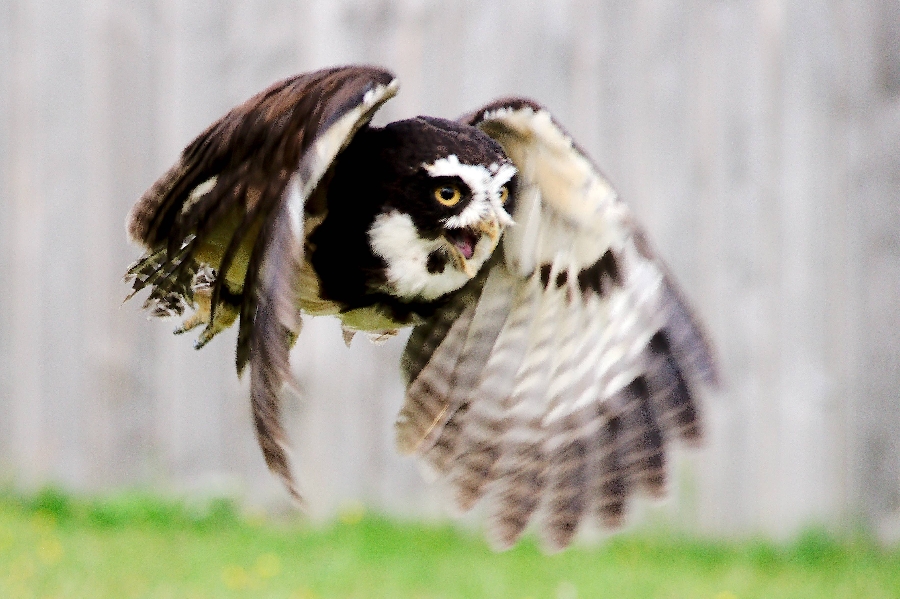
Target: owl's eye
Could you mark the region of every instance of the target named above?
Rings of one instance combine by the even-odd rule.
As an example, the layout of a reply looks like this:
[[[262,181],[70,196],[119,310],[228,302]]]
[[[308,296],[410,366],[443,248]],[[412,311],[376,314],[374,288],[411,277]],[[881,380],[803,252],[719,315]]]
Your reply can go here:
[[[434,189],[434,198],[440,203],[448,207],[456,205],[461,200],[461,193],[458,187],[451,185],[442,185]]]
[[[499,199],[501,203],[501,204],[505,204],[507,200],[509,195],[509,191],[507,187],[505,186],[504,186],[500,188],[499,195]]]

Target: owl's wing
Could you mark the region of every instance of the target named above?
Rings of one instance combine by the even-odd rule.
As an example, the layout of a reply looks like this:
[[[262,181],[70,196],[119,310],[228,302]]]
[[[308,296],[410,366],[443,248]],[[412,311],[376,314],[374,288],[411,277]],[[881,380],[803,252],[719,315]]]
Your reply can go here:
[[[288,351],[299,330],[298,282],[304,249],[304,212],[306,203],[340,151],[383,103],[395,94],[398,86],[391,72],[375,68],[345,67],[304,74],[281,81],[228,112],[185,148],[178,162],[145,193],[131,210],[126,225],[130,238],[147,248],[145,255],[128,271],[134,293],[148,286],[151,292],[145,306],[161,317],[207,302],[207,314],[195,324],[207,324],[197,343],[201,345],[240,316],[236,358],[239,373],[249,361],[251,372],[251,401],[258,439],[269,468],[283,479],[291,493],[298,496],[289,468],[284,431],[280,422],[279,391],[290,378]]]
[[[417,454],[452,483],[458,506],[467,510],[485,495],[491,502],[489,534],[499,547],[512,546],[532,518],[538,520],[543,539],[551,549],[568,545],[581,521],[594,517],[610,527],[621,523],[628,496],[638,488],[655,495],[664,492],[666,444],[675,438],[694,439],[701,433],[691,383],[716,383],[716,370],[711,350],[686,302],[663,263],[655,256],[629,211],[599,171],[544,108],[524,99],[499,101],[463,118],[499,141],[519,170],[513,227],[504,233],[503,253],[429,321],[414,329],[402,363],[409,379],[406,400],[396,424],[400,451]]]

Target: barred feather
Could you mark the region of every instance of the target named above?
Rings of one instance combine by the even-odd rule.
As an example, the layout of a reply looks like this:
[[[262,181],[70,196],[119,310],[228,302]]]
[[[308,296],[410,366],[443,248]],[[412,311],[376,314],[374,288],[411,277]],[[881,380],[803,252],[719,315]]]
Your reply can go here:
[[[402,453],[412,453],[428,446],[428,437],[445,424],[451,415],[450,410],[451,383],[454,371],[459,362],[467,333],[475,312],[475,305],[470,305],[458,316],[438,349],[408,388],[406,395],[406,401],[396,421],[397,442],[398,450]]]
[[[588,513],[591,502],[589,483],[594,475],[593,459],[595,437],[600,424],[585,408],[555,421],[552,425],[553,442],[549,443],[548,491],[545,510],[547,514],[543,524],[542,537],[546,546],[552,550],[564,548],[570,543],[581,522]]]
[[[283,480],[288,490],[295,498],[301,499],[292,475],[287,450],[288,441],[280,419],[280,398],[283,384],[293,380],[290,369],[289,356],[292,338],[299,334],[300,321],[298,308],[299,292],[297,285],[303,253],[303,231],[292,230],[289,218],[275,219],[271,227],[266,227],[257,244],[257,250],[264,252],[262,261],[251,260],[252,264],[260,263],[259,284],[253,288],[257,306],[249,340],[251,372],[251,403],[258,440],[267,464],[271,470]],[[299,202],[301,192],[296,186],[289,187],[289,195]]]
[[[456,489],[458,506],[464,510],[470,509],[483,494],[486,481],[490,478],[494,464],[499,456],[499,443],[508,425],[506,414],[516,375],[528,342],[529,325],[534,315],[533,297],[537,292],[535,284],[517,290],[508,316],[488,358],[483,362],[484,370],[477,385],[468,397],[469,410],[455,419],[457,428],[454,437],[454,451],[458,446],[461,450],[452,456],[452,471],[449,475]]]
[[[503,236],[504,262],[490,265],[492,279],[498,272],[514,283],[509,287],[485,288],[478,304],[511,306],[495,337],[464,336],[473,313],[464,310],[452,327],[443,319],[425,325],[412,337],[406,353],[416,358],[402,415],[406,422],[428,422],[429,444],[412,447],[404,437],[397,438],[405,450],[412,448],[450,482],[459,508],[469,509],[484,497],[489,503],[488,535],[499,549],[514,544],[532,521],[537,519],[545,546],[553,551],[567,546],[585,519],[595,519],[610,527],[622,524],[630,495],[639,489],[655,496],[664,491],[667,444],[672,438],[692,438],[699,434],[698,410],[688,379],[713,384],[717,378],[710,348],[664,264],[654,255],[627,208],[581,150],[539,105],[516,99],[496,102],[462,120],[477,125],[500,142],[519,170],[514,227]],[[436,408],[425,408],[423,384],[445,398],[439,403],[452,413],[435,418]],[[413,344],[424,343],[428,331],[428,349],[420,351]],[[507,297],[485,298],[503,292]],[[434,338],[446,334],[441,344]]]

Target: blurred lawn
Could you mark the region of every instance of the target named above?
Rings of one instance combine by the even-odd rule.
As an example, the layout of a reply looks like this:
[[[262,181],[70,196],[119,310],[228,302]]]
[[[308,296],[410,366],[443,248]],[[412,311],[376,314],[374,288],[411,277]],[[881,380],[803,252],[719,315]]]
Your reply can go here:
[[[56,492],[48,491],[29,499],[0,495],[0,598],[211,598],[252,597],[305,599],[318,598],[557,598],[707,598],[711,599],[900,598],[900,550],[885,552],[866,542],[838,543],[821,534],[809,533],[789,548],[763,543],[721,544],[658,536],[619,535],[596,549],[576,548],[545,557],[530,539],[507,553],[493,554],[480,537],[451,528],[406,524],[352,513],[328,528],[255,522],[240,518],[228,503],[212,503],[202,511],[147,496],[122,496],[89,502],[72,500]]]

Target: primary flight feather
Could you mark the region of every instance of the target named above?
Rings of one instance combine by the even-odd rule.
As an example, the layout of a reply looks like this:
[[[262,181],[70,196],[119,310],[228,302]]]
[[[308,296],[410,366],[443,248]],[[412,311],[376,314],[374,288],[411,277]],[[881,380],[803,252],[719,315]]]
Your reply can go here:
[[[667,443],[676,438],[694,439],[701,433],[692,385],[716,382],[715,363],[684,297],[607,180],[542,106],[521,98],[501,99],[456,121],[421,116],[373,128],[368,120],[399,88],[392,74],[379,68],[352,66],[304,74],[279,82],[226,114],[186,147],[177,163],[140,198],[127,218],[128,235],[146,251],[127,273],[134,291],[150,288],[145,306],[154,316],[187,315],[176,333],[201,327],[197,347],[238,321],[237,370],[250,366],[252,412],[259,442],[268,465],[297,497],[278,406],[281,390],[291,379],[288,355],[300,332],[301,315],[333,315],[341,319],[346,341],[359,330],[379,339],[413,325],[401,365],[408,382],[406,399],[396,423],[399,450],[416,455],[451,483],[457,504],[466,510],[486,496],[490,504],[489,534],[498,547],[510,547],[534,519],[548,548],[566,547],[582,521],[596,519],[611,527],[621,522],[631,492],[661,493],[665,483]]]

